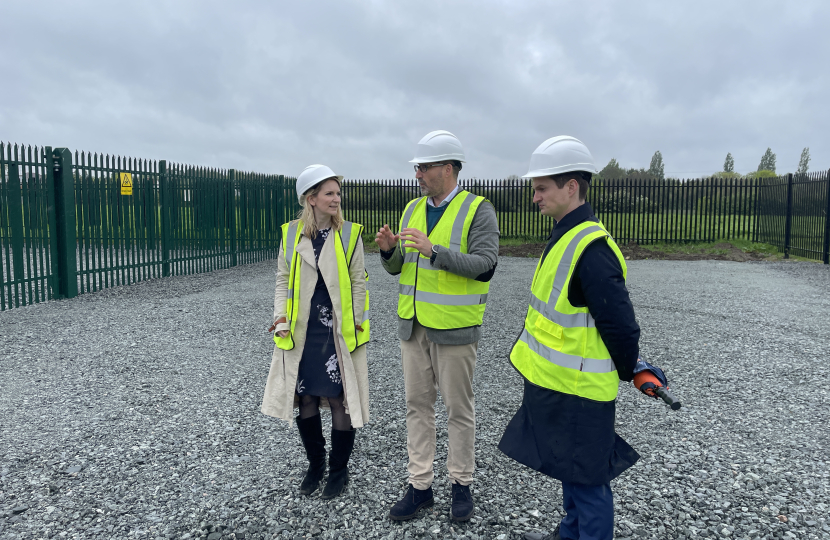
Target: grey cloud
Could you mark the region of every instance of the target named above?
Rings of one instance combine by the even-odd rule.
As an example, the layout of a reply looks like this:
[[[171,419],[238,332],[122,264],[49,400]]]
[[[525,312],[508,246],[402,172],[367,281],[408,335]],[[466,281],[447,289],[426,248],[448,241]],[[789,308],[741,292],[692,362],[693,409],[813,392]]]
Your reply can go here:
[[[601,167],[613,156],[626,166],[647,167],[654,150],[662,150],[668,174],[695,176],[719,171],[727,152],[732,152],[739,172],[753,171],[767,146],[778,154],[779,171],[795,170],[802,147],[811,146],[813,171],[827,166],[827,77],[820,65],[830,46],[823,36],[829,19],[827,3],[807,1],[785,6],[772,2],[697,2],[692,5],[604,2],[589,4],[538,2],[371,2],[245,3],[149,1],[131,4],[49,2],[5,5],[4,20],[15,21],[0,34],[0,139],[266,172],[296,174],[309,163],[324,162],[350,178],[411,177],[408,160],[418,138],[432,129],[447,129],[459,135],[470,158],[464,174],[491,179],[525,172],[530,152],[546,137],[568,133],[586,141]]]

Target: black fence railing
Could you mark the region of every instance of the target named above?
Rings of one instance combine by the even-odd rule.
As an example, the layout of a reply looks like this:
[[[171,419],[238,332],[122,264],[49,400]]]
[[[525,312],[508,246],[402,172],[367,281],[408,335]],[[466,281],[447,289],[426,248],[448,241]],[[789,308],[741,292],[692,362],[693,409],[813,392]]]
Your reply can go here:
[[[827,172],[798,175],[788,175],[776,178],[760,179],[758,187],[758,241],[774,245],[787,256],[791,254],[813,259],[821,259],[826,264],[830,264],[830,202],[830,180]]]
[[[597,216],[619,243],[711,242],[721,239],[741,239],[773,244],[788,257],[790,253],[827,262],[830,238],[830,184],[827,171],[805,175],[762,179],[748,178],[711,178],[690,180],[608,179],[593,179],[588,198]],[[521,179],[495,180],[472,180],[459,181],[462,188],[488,198],[496,208],[502,237],[542,241],[547,237],[553,225],[552,219],[541,216],[532,200],[532,189],[529,181]],[[343,210],[348,219],[362,223],[368,233],[373,233],[385,223],[396,228],[406,202],[420,195],[415,179],[392,180],[346,180],[343,186]]]

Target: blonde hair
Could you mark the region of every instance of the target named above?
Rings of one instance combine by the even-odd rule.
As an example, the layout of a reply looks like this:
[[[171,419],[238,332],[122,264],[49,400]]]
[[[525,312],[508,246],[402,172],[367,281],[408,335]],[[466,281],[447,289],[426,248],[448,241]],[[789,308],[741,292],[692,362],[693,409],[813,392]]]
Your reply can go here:
[[[337,178],[333,177],[322,181],[303,195],[300,202],[302,208],[296,217],[304,223],[303,234],[311,239],[315,239],[319,230],[315,219],[313,207],[307,203],[307,198],[318,195],[321,190],[324,183],[328,180],[335,180],[340,188],[340,182]],[[339,206],[336,215],[331,218],[331,227],[333,231],[339,231],[343,225],[344,219],[342,213],[342,206]]]

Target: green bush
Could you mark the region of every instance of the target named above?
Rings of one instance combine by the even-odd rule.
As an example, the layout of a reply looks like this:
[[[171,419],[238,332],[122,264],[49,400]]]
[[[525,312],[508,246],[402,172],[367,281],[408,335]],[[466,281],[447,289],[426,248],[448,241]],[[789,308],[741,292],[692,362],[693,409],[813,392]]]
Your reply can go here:
[[[768,170],[763,170],[759,171],[751,172],[746,175],[746,178],[777,178],[779,175],[772,171]]]

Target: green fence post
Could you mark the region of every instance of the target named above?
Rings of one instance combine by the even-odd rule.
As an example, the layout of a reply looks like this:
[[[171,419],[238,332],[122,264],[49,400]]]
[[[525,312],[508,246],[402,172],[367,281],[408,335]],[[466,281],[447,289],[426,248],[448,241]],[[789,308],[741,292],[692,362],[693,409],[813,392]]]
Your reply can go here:
[[[55,167],[51,166],[51,162],[53,154],[52,147],[47,146],[43,150],[43,161],[45,165],[48,228],[49,234],[49,250],[50,271],[49,278],[50,298],[54,298],[58,297],[59,291],[59,271],[60,273],[57,237],[55,186]]]
[[[162,276],[166,277],[170,276],[169,246],[170,226],[168,183],[167,164],[166,160],[160,160],[158,165],[159,177],[159,200],[161,219],[161,235],[160,242],[161,246],[162,268]]]
[[[281,228],[285,221],[285,215],[287,211],[287,205],[284,195],[285,175],[277,175],[276,200],[275,198],[277,223],[276,226],[276,231],[275,254],[278,255],[281,246],[282,236]]]
[[[58,259],[58,297],[65,298],[72,298],[78,295],[77,274],[77,255],[76,222],[74,182],[71,152],[66,148],[57,148],[53,152],[55,195],[56,230]]]
[[[826,193],[827,197],[825,215],[825,225],[823,251],[823,264],[830,264],[830,170],[828,170],[825,177],[827,185]]]
[[[291,210],[289,199],[286,199],[286,180],[285,175],[279,175],[279,200],[280,216],[279,220],[280,232],[279,231],[280,243],[282,238],[281,230],[281,226],[290,220]]]
[[[9,283],[14,293],[15,308],[27,304],[24,276],[24,238],[23,205],[19,171],[20,165],[17,161],[17,148],[15,145],[15,154],[8,169],[8,213],[11,236],[13,267],[13,279],[9,279]]]
[[[237,266],[237,224],[236,197],[236,175],[234,169],[228,169],[228,203],[227,210],[229,214],[230,240],[231,262],[231,266]]]

